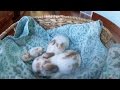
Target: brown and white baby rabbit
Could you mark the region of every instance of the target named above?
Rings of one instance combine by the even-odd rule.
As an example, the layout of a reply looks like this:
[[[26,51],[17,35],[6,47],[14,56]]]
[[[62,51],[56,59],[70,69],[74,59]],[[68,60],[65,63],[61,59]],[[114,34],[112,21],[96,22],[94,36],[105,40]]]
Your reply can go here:
[[[63,52],[63,53],[55,55],[52,57],[48,59],[41,57],[36,58],[33,62],[32,64],[32,68],[34,72],[39,72],[40,74],[45,76],[53,74],[53,73],[68,74],[74,73],[75,70],[80,67],[81,61],[80,55],[76,52],[72,50],[67,50]]]
[[[62,35],[58,35],[56,36],[52,39],[48,45],[47,50],[46,52],[49,53],[59,54],[63,52],[63,51],[69,47],[69,41],[68,37],[66,37]]]
[[[69,41],[68,37],[66,37],[62,35],[58,35],[56,36],[52,39],[48,45],[46,52],[46,54],[45,52],[42,56],[45,58],[49,58],[55,55],[55,54],[59,54],[65,51],[65,48],[66,50],[69,46]]]
[[[25,61],[29,61],[39,56],[43,53],[43,48],[41,47],[34,47],[32,48],[28,51],[23,54],[22,56],[22,60]]]

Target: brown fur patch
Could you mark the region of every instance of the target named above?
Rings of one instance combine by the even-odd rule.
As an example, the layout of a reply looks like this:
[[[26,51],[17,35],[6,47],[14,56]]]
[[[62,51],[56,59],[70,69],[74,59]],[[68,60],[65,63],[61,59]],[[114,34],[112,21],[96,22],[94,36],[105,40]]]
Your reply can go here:
[[[47,71],[54,73],[58,71],[58,67],[56,65],[49,63],[48,63],[44,65],[44,69]]]
[[[75,52],[70,52],[64,57],[62,58],[71,58],[76,59],[77,57],[76,58],[77,53]]]
[[[45,53],[42,55],[44,56],[42,57],[47,59],[55,55],[54,53]]]

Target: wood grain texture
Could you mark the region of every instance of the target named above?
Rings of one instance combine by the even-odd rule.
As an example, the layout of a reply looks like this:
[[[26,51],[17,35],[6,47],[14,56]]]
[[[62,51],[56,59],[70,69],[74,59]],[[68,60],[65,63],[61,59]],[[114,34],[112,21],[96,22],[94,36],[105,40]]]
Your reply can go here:
[[[1,33],[6,29],[12,24],[13,24],[12,18],[14,17],[14,13],[11,11],[0,11],[0,33]]]

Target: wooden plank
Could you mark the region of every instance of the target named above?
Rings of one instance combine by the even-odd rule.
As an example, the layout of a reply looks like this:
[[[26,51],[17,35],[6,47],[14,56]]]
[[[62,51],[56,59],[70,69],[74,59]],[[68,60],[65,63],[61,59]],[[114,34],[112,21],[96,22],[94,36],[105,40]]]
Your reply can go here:
[[[5,30],[12,24],[13,24],[12,19],[14,16],[13,12],[7,11],[9,12],[3,12],[5,11],[1,12],[2,14],[0,17],[0,34]]]

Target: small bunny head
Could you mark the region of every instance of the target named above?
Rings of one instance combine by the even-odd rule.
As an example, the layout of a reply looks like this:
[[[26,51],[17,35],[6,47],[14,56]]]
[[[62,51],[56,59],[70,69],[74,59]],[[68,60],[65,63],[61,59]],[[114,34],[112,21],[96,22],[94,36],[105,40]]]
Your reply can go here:
[[[34,47],[30,49],[29,52],[32,57],[35,58],[42,54],[44,49],[41,47]]]
[[[47,59],[40,57],[36,57],[38,58],[35,58],[32,64],[33,73],[34,72],[40,72],[43,64],[45,62],[43,61]]]
[[[56,54],[62,53],[63,51],[69,47],[69,39],[66,37],[61,35],[57,35],[59,36],[56,36],[52,39],[48,45],[47,50],[47,52],[52,52]]]

